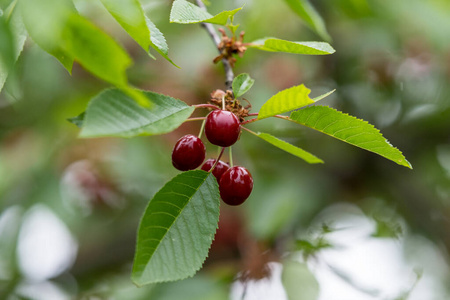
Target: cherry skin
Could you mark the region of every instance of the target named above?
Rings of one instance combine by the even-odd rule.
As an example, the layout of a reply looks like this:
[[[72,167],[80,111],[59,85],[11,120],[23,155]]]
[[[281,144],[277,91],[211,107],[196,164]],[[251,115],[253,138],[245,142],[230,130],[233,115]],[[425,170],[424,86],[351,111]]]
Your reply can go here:
[[[246,168],[238,166],[235,166],[228,169],[222,176],[219,183],[219,187],[220,195],[222,199],[226,204],[234,206],[242,204],[249,196],[253,188],[253,181],[252,176]]]
[[[238,140],[240,132],[240,123],[237,117],[231,112],[223,110],[214,110],[207,116],[205,126],[205,132],[206,136],[210,143],[219,146],[224,147],[228,147],[234,144]]]
[[[220,160],[219,161],[215,168],[212,172],[215,177],[216,177],[217,181],[218,182],[219,182],[221,177],[230,167],[229,165],[224,162]],[[208,159],[203,165],[201,168],[203,170],[209,172],[213,166],[216,160],[214,159]]]
[[[174,147],[172,154],[172,163],[175,168],[181,171],[186,171],[195,169],[201,165],[205,158],[206,149],[201,139],[193,135],[188,134],[184,136],[178,140]]]

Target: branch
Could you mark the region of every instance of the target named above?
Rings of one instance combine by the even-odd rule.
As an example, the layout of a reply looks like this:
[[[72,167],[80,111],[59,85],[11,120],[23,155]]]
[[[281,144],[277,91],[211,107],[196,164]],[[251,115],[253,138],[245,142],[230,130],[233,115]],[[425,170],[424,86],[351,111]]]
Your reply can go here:
[[[222,63],[224,67],[225,71],[226,77],[225,85],[227,90],[232,90],[232,84],[234,77],[234,73],[230,64],[228,60],[224,59],[222,59]],[[201,26],[204,27],[214,42],[217,48],[221,41],[212,24],[208,23],[201,23]],[[203,0],[196,0],[197,5],[201,8],[205,10],[207,9],[202,1]],[[220,51],[219,49],[219,53],[220,55]]]

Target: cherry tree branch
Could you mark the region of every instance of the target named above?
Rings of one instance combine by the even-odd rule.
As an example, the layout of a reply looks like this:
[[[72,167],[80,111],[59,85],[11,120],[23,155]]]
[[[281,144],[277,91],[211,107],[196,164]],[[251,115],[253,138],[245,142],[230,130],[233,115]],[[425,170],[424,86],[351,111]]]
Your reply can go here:
[[[234,73],[230,64],[228,60],[224,59],[222,59],[222,63],[224,67],[225,71],[226,79],[225,83],[227,91],[228,90],[232,90],[232,84],[234,77]],[[219,36],[215,30],[212,24],[208,23],[201,23],[201,26],[204,27],[214,42],[217,48],[221,41],[221,40]],[[196,0],[197,5],[201,8],[205,10],[207,9],[202,1],[203,0]],[[220,51],[219,49],[219,53],[220,55]]]

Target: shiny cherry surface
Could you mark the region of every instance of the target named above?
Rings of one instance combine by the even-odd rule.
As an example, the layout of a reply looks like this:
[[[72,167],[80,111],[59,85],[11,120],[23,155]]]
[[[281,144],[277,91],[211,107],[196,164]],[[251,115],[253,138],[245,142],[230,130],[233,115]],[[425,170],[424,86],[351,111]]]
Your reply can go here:
[[[206,150],[204,145],[202,141],[198,137],[189,134],[184,136],[178,140],[174,147],[172,154],[172,163],[175,168],[181,171],[186,171],[195,169],[200,166],[203,162],[205,158],[205,154]]]
[[[224,147],[228,147],[234,144],[238,140],[240,133],[240,123],[237,117],[232,112],[221,110],[213,110],[207,117],[205,125],[205,132],[206,136],[210,143],[219,146]]]
[[[250,173],[245,167],[235,166],[228,169],[222,176],[219,183],[219,187],[220,195],[222,199],[226,204],[234,206],[242,204],[249,196],[253,188],[253,181],[252,177]]]
[[[215,168],[212,172],[213,174],[216,178],[219,183],[221,177],[230,167],[229,165],[224,162],[220,160],[219,161]],[[214,159],[208,159],[203,165],[201,168],[203,170],[209,172],[213,166],[216,160]]]

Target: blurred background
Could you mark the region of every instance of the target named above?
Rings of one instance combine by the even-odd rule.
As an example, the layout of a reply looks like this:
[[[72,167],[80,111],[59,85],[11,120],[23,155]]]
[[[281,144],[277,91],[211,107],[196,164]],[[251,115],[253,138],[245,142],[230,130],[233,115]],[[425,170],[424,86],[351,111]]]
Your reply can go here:
[[[257,81],[246,97],[256,113],[264,102],[280,90],[304,83],[316,96],[333,89],[338,90],[321,103],[366,120],[376,126],[390,142],[401,150],[413,166],[412,170],[304,127],[280,120],[266,120],[249,125],[252,130],[270,133],[315,154],[326,162],[322,165],[310,165],[244,132],[233,150],[234,163],[250,169],[255,183],[253,193],[244,205],[237,207],[222,207],[218,233],[203,268],[195,277],[183,281],[136,288],[130,279],[138,222],[149,200],[167,181],[178,173],[171,165],[171,150],[177,139],[187,133],[197,134],[201,123],[189,122],[168,135],[127,139],[107,138],[82,140],[77,138],[79,129],[66,120],[81,113],[91,98],[108,85],[75,64],[71,77],[58,61],[28,39],[14,72],[8,79],[0,97],[0,299],[150,299],[161,300],[180,299],[419,300],[450,300],[450,41],[450,2],[446,0],[377,1],[373,0],[316,0],[311,2],[323,17],[337,53],[329,56],[305,56],[249,50],[236,64],[235,74],[248,73]],[[224,89],[223,67],[212,63],[217,51],[206,32],[198,25],[169,24],[170,0],[141,0],[148,15],[165,35],[172,60],[182,68],[177,69],[161,57],[154,61],[127,35],[97,0],[75,0],[77,9],[120,42],[135,60],[128,74],[132,85],[169,95],[191,104],[206,102],[214,89]],[[245,43],[268,36],[295,41],[321,40],[283,1],[253,0],[211,1],[209,9],[213,14],[245,4],[234,20],[246,32]],[[208,157],[215,157],[218,149],[207,144]]]

